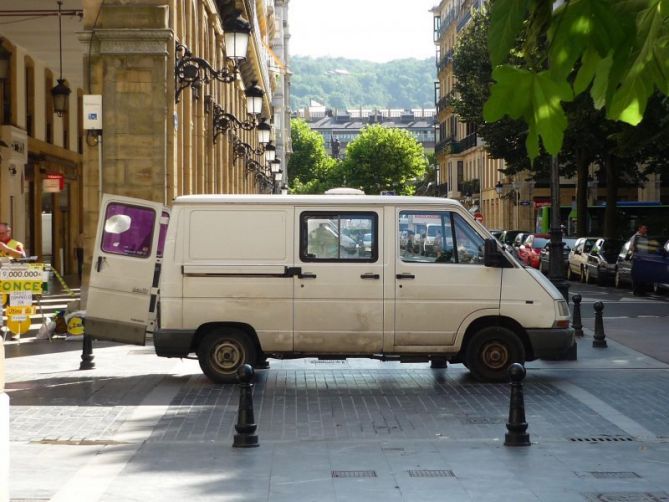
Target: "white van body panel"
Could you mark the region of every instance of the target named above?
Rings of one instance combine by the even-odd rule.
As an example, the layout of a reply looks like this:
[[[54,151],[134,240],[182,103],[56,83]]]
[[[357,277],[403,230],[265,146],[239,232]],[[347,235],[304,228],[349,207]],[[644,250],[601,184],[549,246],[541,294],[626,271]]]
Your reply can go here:
[[[159,325],[153,340],[158,355],[181,358],[196,351],[204,370],[213,380],[211,366],[219,356],[224,366],[234,354],[270,355],[275,357],[336,356],[446,358],[477,363],[463,349],[470,338],[484,328],[497,327],[501,334],[485,333],[481,336],[500,336],[486,356],[495,362],[499,344],[514,337],[508,349],[518,356],[557,353],[573,343],[573,330],[568,329],[568,313],[559,293],[543,276],[523,267],[503,250],[499,266],[484,266],[483,243],[492,237],[457,201],[426,197],[362,196],[205,195],[177,197],[172,208],[160,271]],[[116,277],[109,277],[104,288],[93,281],[94,317],[111,322],[130,316],[135,324],[127,340],[136,343],[138,327],[150,329],[150,315],[141,316],[135,311],[146,306],[146,298],[132,304],[116,302],[114,295],[124,294]],[[148,272],[147,261],[141,266],[121,260],[140,262],[139,257],[113,257],[115,276],[132,277],[133,294],[152,291],[157,275]],[[407,243],[408,234],[436,221],[441,228],[429,256]],[[145,207],[159,214],[163,206],[128,198],[126,202]],[[113,339],[107,330],[92,333],[96,338]]]
[[[157,296],[156,270],[161,219],[168,211],[162,204],[121,196],[104,194],[93,255],[86,309],[86,331],[98,337],[127,343],[144,344],[146,328],[152,323]],[[116,211],[122,207],[132,207],[138,211],[134,218]]]

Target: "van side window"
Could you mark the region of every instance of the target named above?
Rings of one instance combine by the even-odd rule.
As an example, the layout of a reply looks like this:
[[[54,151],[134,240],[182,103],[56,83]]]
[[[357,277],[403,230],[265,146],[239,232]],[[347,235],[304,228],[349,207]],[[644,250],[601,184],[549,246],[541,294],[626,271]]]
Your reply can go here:
[[[107,207],[105,215],[105,222],[102,239],[101,248],[105,253],[144,258],[150,256],[153,239],[154,224],[156,219],[156,213],[152,209],[119,203],[110,203]]]
[[[484,244],[484,240],[464,218],[458,214],[454,214],[455,231],[457,250],[457,262],[463,264],[483,264]]]
[[[399,243],[401,260],[405,262],[434,263],[454,263],[456,258],[454,252],[451,212],[427,211],[429,212],[401,211],[399,218]]]
[[[302,261],[312,261],[373,262],[378,259],[378,232],[377,217],[376,213],[322,213],[310,212],[301,214],[300,235],[300,257]]]

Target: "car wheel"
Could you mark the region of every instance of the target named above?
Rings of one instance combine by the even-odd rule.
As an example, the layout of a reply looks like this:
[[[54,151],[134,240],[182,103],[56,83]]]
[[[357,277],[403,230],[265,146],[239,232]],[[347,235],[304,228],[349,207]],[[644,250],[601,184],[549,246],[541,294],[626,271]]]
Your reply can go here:
[[[474,378],[481,381],[498,382],[508,381],[507,371],[509,366],[516,362],[523,364],[525,360],[525,351],[522,342],[514,332],[501,326],[490,326],[475,333],[467,345],[465,357],[466,365]]]
[[[215,383],[237,383],[237,369],[244,364],[254,364],[257,359],[256,349],[246,333],[238,329],[230,328],[223,330],[208,333],[201,341],[197,350],[199,364],[204,374]]]

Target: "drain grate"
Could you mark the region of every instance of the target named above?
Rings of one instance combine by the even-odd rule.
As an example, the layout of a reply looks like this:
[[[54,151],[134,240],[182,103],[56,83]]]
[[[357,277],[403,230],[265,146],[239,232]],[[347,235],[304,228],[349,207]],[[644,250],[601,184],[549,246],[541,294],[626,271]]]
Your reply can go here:
[[[447,477],[455,477],[455,476],[452,470],[435,470],[422,469],[418,470],[408,470],[409,476],[416,478],[424,478]]]
[[[462,418],[461,421],[464,424],[475,425],[498,424],[506,423],[506,419],[504,417],[482,416],[470,416]]]
[[[625,479],[642,478],[637,473],[631,472],[622,471],[618,472],[614,471],[609,472],[605,471],[597,471],[588,473],[593,477],[599,479]]]
[[[372,470],[333,470],[331,472],[332,478],[376,478],[377,476],[376,471]]]
[[[575,442],[587,442],[591,443],[612,442],[622,442],[635,441],[634,437],[624,436],[596,436],[592,437],[581,437],[569,438],[570,441]]]
[[[607,493],[584,493],[584,495],[588,501],[593,502],[669,502],[669,495],[665,492],[609,492]]]
[[[111,440],[105,440],[83,439],[74,440],[70,439],[69,440],[53,439],[41,439],[43,440],[31,441],[32,444],[55,445],[63,445],[70,446],[68,445],[79,446],[107,446],[127,444],[127,443]]]

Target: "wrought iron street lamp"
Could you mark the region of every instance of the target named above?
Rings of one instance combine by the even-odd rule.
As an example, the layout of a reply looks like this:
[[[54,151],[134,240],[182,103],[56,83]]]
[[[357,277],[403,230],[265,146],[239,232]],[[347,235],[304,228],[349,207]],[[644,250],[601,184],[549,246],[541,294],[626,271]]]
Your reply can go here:
[[[59,78],[57,81],[57,85],[52,88],[51,92],[53,99],[53,105],[55,113],[60,117],[64,116],[67,111],[69,98],[71,91],[63,79],[62,66],[63,53],[62,50],[62,25],[61,10],[63,2],[62,0],[58,0],[58,11],[59,33],[59,55],[60,59]]]
[[[247,99],[247,114],[249,118],[243,122],[232,114],[227,112],[218,104],[213,104],[213,132],[214,136],[213,141],[215,143],[218,136],[231,128],[234,129],[251,130],[261,125],[257,122],[257,116],[261,113],[264,92],[255,82],[244,91]]]
[[[231,61],[232,69],[225,67],[218,69],[214,68],[206,59],[193,56],[189,48],[185,44],[176,43],[175,84],[175,102],[179,102],[180,94],[185,88],[192,87],[199,96],[199,90],[203,84],[207,84],[214,79],[226,83],[231,83],[239,78],[239,66],[246,58],[248,47],[248,42],[251,30],[250,24],[243,17],[239,16],[224,24],[226,51],[226,61]]]

